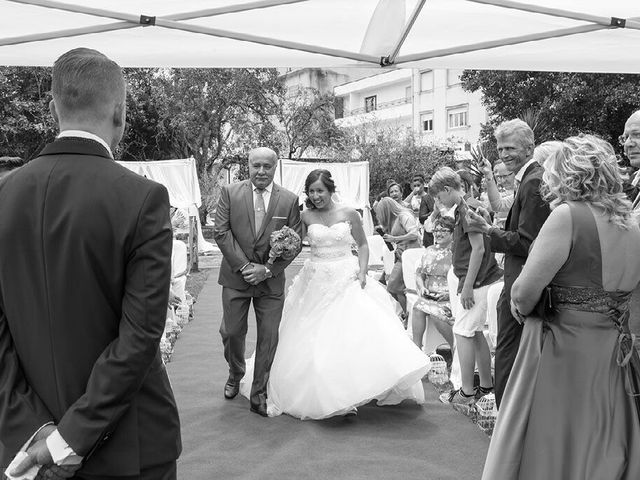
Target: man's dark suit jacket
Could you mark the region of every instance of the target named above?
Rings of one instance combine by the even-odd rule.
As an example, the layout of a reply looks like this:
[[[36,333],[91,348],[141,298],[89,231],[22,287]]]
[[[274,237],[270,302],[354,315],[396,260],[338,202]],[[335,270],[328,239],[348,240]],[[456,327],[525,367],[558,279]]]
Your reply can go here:
[[[86,457],[80,473],[115,476],[136,475],[140,470],[177,459],[181,449],[179,418],[170,384],[157,347],[166,321],[172,240],[167,189],[115,163],[99,143],[81,138],[62,138],[45,147],[40,156],[0,182],[0,440],[5,447],[2,461],[5,466],[29,437],[46,422],[56,423],[62,436],[76,453]]]
[[[527,258],[530,247],[550,213],[549,205],[543,200],[540,194],[540,186],[544,169],[537,163],[532,163],[526,169],[505,222],[504,230],[496,228],[490,229],[491,251],[505,254],[504,274],[505,292],[509,300],[512,285],[522,270]]]
[[[253,202],[253,186],[249,179],[223,187],[216,211],[214,237],[223,255],[219,277],[219,284],[238,290],[247,290],[251,285],[245,281],[240,270],[248,261],[263,265],[267,263],[270,246],[270,234],[286,225],[292,228],[301,236],[301,225],[298,198],[294,193],[281,187],[274,183],[266,213],[260,231],[256,232]],[[263,293],[270,294],[284,293],[285,277],[282,273],[291,262],[278,257],[271,269],[273,276],[258,284],[256,288]]]

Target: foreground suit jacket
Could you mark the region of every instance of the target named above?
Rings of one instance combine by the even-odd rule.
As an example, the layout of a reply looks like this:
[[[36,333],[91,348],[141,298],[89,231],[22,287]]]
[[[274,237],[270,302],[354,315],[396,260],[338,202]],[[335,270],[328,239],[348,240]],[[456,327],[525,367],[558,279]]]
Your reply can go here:
[[[46,421],[58,424],[60,433],[77,454],[87,457],[81,472],[100,475],[135,475],[142,469],[176,459],[181,450],[179,421],[174,398],[158,347],[166,319],[172,242],[167,189],[116,164],[98,142],[76,138],[62,138],[44,148],[40,156],[0,182],[0,402],[0,440],[4,446],[3,466],[7,464],[24,442]]]
[[[505,291],[509,299],[511,288],[520,273],[526,261],[530,247],[550,213],[549,205],[542,199],[540,191],[543,169],[538,163],[532,163],[526,169],[505,222],[504,230],[495,228],[490,231],[491,247],[492,251],[505,254],[504,277]]]
[[[267,263],[271,233],[286,225],[294,229],[301,236],[302,229],[297,195],[279,186],[274,183],[267,211],[260,230],[256,232],[253,202],[253,186],[249,179],[241,182],[223,186],[216,211],[214,237],[223,255],[219,277],[219,284],[238,290],[248,289],[251,285],[245,281],[239,269],[248,262],[252,262],[263,265]],[[277,258],[271,269],[273,276],[258,284],[258,291],[269,294],[283,294],[285,281],[284,270],[292,262]]]

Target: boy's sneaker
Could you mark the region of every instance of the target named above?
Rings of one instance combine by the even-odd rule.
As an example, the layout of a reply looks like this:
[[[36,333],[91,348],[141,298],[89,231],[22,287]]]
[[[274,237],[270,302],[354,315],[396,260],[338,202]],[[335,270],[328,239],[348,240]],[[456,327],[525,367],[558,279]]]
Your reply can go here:
[[[476,403],[475,394],[468,396],[463,393],[462,389],[457,389],[459,390],[454,390],[449,402],[453,407],[456,410],[466,415],[469,415],[471,407]]]
[[[494,387],[489,387],[487,388],[479,386],[476,388],[475,395],[475,399],[476,401],[488,394],[494,392]]]

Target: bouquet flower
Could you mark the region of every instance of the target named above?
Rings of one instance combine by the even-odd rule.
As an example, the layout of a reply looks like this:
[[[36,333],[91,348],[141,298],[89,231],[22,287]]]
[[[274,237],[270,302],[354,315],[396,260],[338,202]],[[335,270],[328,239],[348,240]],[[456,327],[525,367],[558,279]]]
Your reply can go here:
[[[267,263],[271,265],[275,262],[276,258],[280,257],[286,260],[291,260],[299,253],[301,245],[301,238],[294,230],[285,225],[282,229],[272,232],[270,236],[270,245],[269,258]]]

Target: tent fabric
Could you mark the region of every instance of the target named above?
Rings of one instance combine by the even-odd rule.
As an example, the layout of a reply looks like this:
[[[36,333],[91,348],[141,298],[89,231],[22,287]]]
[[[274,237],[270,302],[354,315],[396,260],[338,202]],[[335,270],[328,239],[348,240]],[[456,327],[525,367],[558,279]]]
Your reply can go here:
[[[370,210],[369,199],[369,162],[365,161],[342,163],[319,163],[280,159],[278,163],[278,168],[276,182],[299,196],[302,205],[306,197],[304,192],[305,186],[305,179],[310,172],[316,169],[325,169],[331,172],[332,177],[336,185],[336,194],[333,199],[343,204],[363,211],[363,227],[367,235],[373,235],[373,221]]]
[[[460,68],[616,72],[640,73],[640,65],[630,53],[640,51],[640,2],[633,0],[369,0],[220,0],[214,3],[203,0],[71,0],[0,0],[0,65],[50,65],[64,51],[80,46],[98,49],[124,66],[176,67],[327,67],[385,65],[421,68]]]
[[[204,239],[198,209],[201,204],[201,194],[194,158],[169,160],[134,162],[116,162],[136,173],[165,186],[168,190],[170,206],[187,210],[189,216],[195,216],[197,224],[198,236],[198,249],[200,253],[215,251],[214,245]]]

